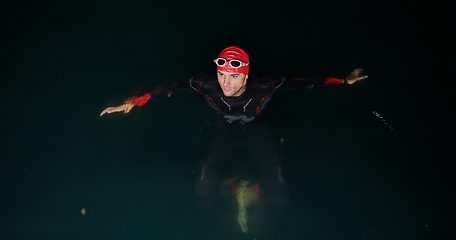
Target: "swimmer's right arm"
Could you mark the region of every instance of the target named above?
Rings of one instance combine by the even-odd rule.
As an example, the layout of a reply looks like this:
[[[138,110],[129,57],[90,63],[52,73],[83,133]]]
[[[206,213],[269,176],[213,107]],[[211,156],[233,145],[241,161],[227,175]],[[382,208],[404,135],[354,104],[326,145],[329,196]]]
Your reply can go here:
[[[129,98],[125,101],[122,105],[114,107],[109,107],[105,109],[101,112],[100,117],[107,113],[122,112],[122,110],[125,114],[130,112],[131,109],[136,106],[140,107],[151,101],[156,101],[160,102],[169,98],[172,94],[171,90],[178,88],[179,85],[177,83],[173,83],[169,86],[162,86],[162,84],[157,85],[152,92],[141,95],[136,95]]]
[[[122,110],[125,114],[129,112],[134,107],[134,103],[129,99],[122,104],[122,105],[114,107],[109,107],[103,110],[100,115],[101,116],[107,113],[121,112]]]
[[[133,96],[127,99],[122,105],[114,107],[109,107],[102,111],[100,115],[101,116],[107,113],[121,112],[122,110],[125,114],[128,113],[135,106],[142,106],[148,102],[150,100],[157,101],[161,101],[161,99],[153,98],[152,97],[150,93],[148,93],[141,96]]]

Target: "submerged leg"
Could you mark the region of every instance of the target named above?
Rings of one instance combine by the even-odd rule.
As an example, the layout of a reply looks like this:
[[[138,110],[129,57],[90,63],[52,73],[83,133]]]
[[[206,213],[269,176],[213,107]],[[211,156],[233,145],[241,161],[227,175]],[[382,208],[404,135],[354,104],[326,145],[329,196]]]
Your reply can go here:
[[[259,187],[263,192],[260,193],[266,202],[281,208],[286,208],[289,204],[289,197],[288,188],[286,182],[286,169],[281,152],[279,140],[275,138],[269,126],[265,126],[262,131],[258,133],[254,140],[256,143],[252,149],[252,153],[255,157],[257,166],[260,173],[260,180]]]
[[[238,216],[238,222],[243,232],[246,233],[248,230],[247,222],[248,218],[247,213],[247,207],[252,203],[259,199],[259,197],[255,191],[253,189],[254,187],[250,188],[246,188],[249,182],[247,181],[241,181],[240,185],[238,185],[236,193],[236,199],[237,197],[239,211]]]

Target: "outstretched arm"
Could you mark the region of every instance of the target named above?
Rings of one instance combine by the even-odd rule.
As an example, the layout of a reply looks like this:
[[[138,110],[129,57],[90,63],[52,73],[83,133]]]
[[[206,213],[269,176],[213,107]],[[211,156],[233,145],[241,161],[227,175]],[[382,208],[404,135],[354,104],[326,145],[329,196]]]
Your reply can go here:
[[[122,110],[125,114],[127,113],[134,107],[134,103],[132,103],[130,99],[127,99],[122,105],[114,107],[109,107],[102,111],[100,115],[101,116],[107,113],[121,112]]]
[[[275,89],[280,90],[287,90],[285,89],[294,90],[312,88],[316,86],[336,85],[345,83],[352,84],[356,82],[367,78],[369,76],[362,75],[363,69],[358,68],[351,72],[346,78],[328,77],[293,77],[273,76],[272,75],[270,79],[274,82]]]
[[[363,74],[363,69],[359,68],[357,68],[350,74],[345,78],[345,80],[348,84],[352,84],[356,82],[367,78],[369,76],[365,75],[363,77],[362,72]]]
[[[167,81],[160,83],[155,86],[153,91],[145,94],[140,94],[139,91],[133,96],[127,99],[122,105],[113,107],[109,107],[105,109],[101,112],[100,117],[107,113],[121,112],[128,113],[132,108],[136,106],[140,107],[151,101],[156,101],[160,102],[167,99],[172,95],[172,91],[174,90],[190,88],[188,86],[188,78],[184,78],[177,82],[171,82]]]

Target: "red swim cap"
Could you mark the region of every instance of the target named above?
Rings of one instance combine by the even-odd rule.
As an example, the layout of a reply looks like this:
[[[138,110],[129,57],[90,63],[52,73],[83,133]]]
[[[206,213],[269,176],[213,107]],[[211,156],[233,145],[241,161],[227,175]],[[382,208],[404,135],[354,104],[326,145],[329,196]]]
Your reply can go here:
[[[234,45],[224,49],[219,55],[218,58],[223,58],[227,60],[228,62],[225,66],[221,67],[222,66],[217,65],[217,70],[234,73],[241,73],[247,75],[249,71],[249,67],[248,63],[250,62],[248,54],[242,49],[239,47]],[[242,64],[239,68],[233,68],[229,63],[230,60],[239,60],[246,64]]]

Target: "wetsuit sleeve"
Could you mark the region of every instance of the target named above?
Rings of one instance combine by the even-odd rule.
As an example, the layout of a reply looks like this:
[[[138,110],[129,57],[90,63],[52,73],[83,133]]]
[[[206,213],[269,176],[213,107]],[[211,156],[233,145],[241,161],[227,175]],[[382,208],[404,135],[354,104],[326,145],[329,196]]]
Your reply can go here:
[[[345,82],[346,81],[342,78],[330,77],[293,77],[275,76],[274,78],[276,82],[276,89],[279,90],[289,89],[294,90],[302,89],[311,88],[318,86],[325,86],[330,85],[341,84]]]
[[[203,74],[200,74],[193,77],[188,77],[180,79],[176,81],[163,81],[156,85],[152,91],[146,92],[139,91],[129,98],[129,101],[133,103],[135,107],[136,106],[142,106],[149,102],[156,101],[160,102],[170,97],[174,92],[179,91],[193,91],[199,92],[201,89],[200,85],[201,79],[205,79]]]

